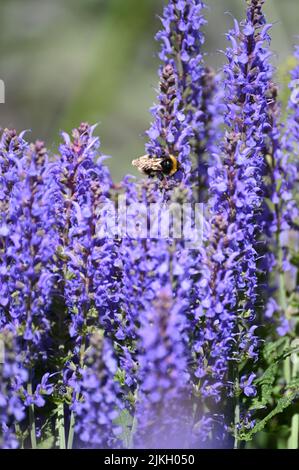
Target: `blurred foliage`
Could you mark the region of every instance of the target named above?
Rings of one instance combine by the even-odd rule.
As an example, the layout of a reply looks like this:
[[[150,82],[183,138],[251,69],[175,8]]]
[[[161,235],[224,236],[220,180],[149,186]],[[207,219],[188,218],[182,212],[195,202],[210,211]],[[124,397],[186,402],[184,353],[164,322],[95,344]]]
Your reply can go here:
[[[6,83],[6,103],[0,106],[0,126],[32,129],[32,138],[43,138],[50,149],[54,149],[59,139],[58,132],[62,129],[69,130],[84,120],[99,123],[98,132],[101,137],[103,152],[114,156],[109,162],[114,177],[118,179],[128,172],[135,174],[130,164],[132,158],[144,153],[144,132],[149,125],[150,117],[148,110],[154,101],[157,82],[156,72],[158,64],[156,56],[158,47],[153,38],[159,27],[158,14],[162,12],[163,0],[0,0],[0,51],[1,55],[0,78]],[[266,10],[269,21],[273,22],[273,49],[276,53],[274,58],[276,65],[280,64],[278,77],[282,85],[282,98],[286,101],[288,93],[286,76],[291,64],[287,58],[292,54],[292,46],[299,31],[298,22],[298,0],[266,0]],[[218,69],[224,61],[223,53],[218,52],[226,47],[225,33],[232,23],[232,19],[228,12],[239,19],[244,16],[244,0],[207,0],[208,7],[207,14],[209,24],[206,28],[206,43],[207,61]]]

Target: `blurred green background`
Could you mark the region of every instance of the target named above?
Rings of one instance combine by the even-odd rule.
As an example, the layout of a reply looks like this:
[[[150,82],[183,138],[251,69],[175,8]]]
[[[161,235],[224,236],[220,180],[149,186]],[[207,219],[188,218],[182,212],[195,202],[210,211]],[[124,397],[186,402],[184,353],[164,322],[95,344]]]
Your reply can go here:
[[[63,129],[68,131],[84,120],[99,124],[97,131],[101,138],[103,152],[114,157],[108,161],[113,175],[117,180],[127,173],[134,173],[130,163],[132,158],[144,153],[144,132],[149,125],[150,117],[148,110],[154,101],[157,82],[156,72],[158,64],[156,56],[158,46],[152,37],[159,28],[158,16],[162,11],[164,0],[0,0],[0,77],[6,84],[6,103],[0,105],[0,126],[32,130],[32,139],[40,138],[46,141],[48,148],[54,151],[59,139],[59,131]],[[299,0],[266,0],[266,11],[269,21],[274,22],[272,47],[275,52],[275,62],[284,64],[292,52],[295,36],[299,34]],[[232,23],[232,17],[227,12],[240,19],[244,16],[245,0],[206,0],[209,7],[206,13],[209,24],[207,28],[205,50],[208,54],[207,61],[218,69],[224,61],[223,55],[217,51],[225,48],[226,43],[224,34]]]

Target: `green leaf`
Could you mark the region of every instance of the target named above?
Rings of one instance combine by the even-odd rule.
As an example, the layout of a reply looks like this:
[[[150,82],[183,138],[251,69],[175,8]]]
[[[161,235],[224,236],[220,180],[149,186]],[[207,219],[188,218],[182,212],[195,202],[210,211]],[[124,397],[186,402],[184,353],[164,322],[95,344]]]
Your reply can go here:
[[[299,252],[295,252],[297,253],[293,253],[291,258],[291,262],[295,267],[299,267]]]
[[[272,362],[268,368],[267,368],[262,376],[255,380],[255,384],[257,387],[261,386],[261,395],[259,398],[255,398],[250,408],[251,410],[255,410],[263,408],[270,403],[276,380],[279,368],[280,362],[284,360],[291,355],[299,350],[298,347],[290,347],[283,349],[283,351],[278,354],[277,350],[285,343],[285,339],[283,338],[274,343],[271,343],[265,347],[264,355]]]
[[[52,435],[51,435],[40,442],[37,446],[38,449],[52,449],[54,446],[55,441],[55,437]]]
[[[289,388],[283,397],[279,399],[274,409],[265,417],[254,426],[249,432],[245,433],[240,432],[239,439],[245,441],[250,441],[255,434],[263,430],[267,423],[276,415],[283,412],[285,409],[291,405],[296,396],[299,392],[299,380],[298,383],[294,388],[293,386]]]
[[[69,281],[75,279],[76,276],[75,275],[73,272],[68,270],[69,271],[66,271],[65,275],[65,279]]]
[[[277,375],[278,368],[278,364],[275,362],[266,370],[262,377],[261,377],[255,381],[255,384],[261,386],[261,397],[253,400],[253,405],[249,408],[252,410],[259,409],[263,408],[270,402],[273,390],[274,385]]]
[[[280,351],[282,347],[286,345],[286,338],[281,338],[274,342],[272,342],[266,343],[265,348],[264,346],[263,354],[268,363],[270,363],[272,359],[278,357]]]
[[[115,380],[122,386],[126,385],[125,384],[125,377],[126,379],[125,371],[119,368],[118,369],[115,375]]]
[[[126,410],[122,410],[119,416],[116,421],[116,424],[120,425],[122,428],[122,432],[120,436],[120,438],[123,442],[125,448],[131,448],[132,444],[132,440],[134,419],[133,418],[128,411],[128,410],[124,409]]]

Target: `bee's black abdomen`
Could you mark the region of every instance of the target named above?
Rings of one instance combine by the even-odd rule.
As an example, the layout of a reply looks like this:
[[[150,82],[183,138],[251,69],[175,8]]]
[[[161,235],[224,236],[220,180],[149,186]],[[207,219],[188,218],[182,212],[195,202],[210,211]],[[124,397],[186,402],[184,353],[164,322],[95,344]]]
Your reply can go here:
[[[171,155],[170,155],[167,157],[163,158],[162,163],[161,161],[161,166],[163,174],[167,176],[172,176],[177,172],[179,168],[179,164],[175,156]]]
[[[172,158],[167,157],[166,158],[165,157],[161,163],[161,166],[164,174],[167,175],[171,174],[173,169],[173,163],[171,159]]]

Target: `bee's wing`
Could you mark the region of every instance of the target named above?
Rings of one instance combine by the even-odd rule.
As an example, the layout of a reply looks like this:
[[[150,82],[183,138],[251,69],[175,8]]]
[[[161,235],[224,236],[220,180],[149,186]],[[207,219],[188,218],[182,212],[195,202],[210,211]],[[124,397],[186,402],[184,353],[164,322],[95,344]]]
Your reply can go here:
[[[140,171],[145,173],[150,172],[157,172],[162,171],[162,169],[161,165],[162,159],[161,158],[151,157],[148,155],[144,155],[132,161],[132,165],[138,169]]]

